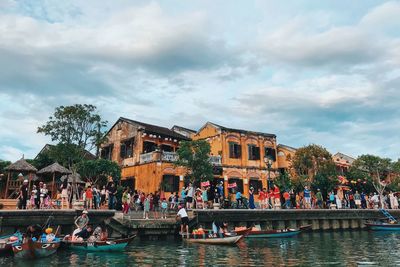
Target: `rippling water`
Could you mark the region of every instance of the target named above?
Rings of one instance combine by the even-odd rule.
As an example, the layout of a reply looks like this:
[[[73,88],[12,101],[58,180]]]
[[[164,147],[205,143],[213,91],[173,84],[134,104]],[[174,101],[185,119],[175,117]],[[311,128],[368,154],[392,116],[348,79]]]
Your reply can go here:
[[[11,257],[0,259],[0,266],[130,266],[395,266],[400,265],[400,233],[383,233],[363,231],[345,231],[343,232],[304,233],[297,237],[282,239],[247,239],[232,247],[194,244],[185,244],[173,241],[149,241],[143,242],[136,240],[129,246],[126,252],[120,253],[92,253],[74,252],[67,250],[60,250],[54,257],[27,262],[15,260]]]

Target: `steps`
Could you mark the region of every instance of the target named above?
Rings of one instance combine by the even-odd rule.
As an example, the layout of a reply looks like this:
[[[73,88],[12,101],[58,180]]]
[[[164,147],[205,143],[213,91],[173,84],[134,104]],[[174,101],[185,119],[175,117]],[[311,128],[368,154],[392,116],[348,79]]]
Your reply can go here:
[[[3,204],[3,208],[1,209],[6,210],[13,210],[17,209],[17,205],[18,201],[17,199],[0,199],[0,204]]]
[[[385,217],[389,219],[389,221],[397,222],[397,221],[388,211],[384,209],[380,209],[380,210],[385,216]]]

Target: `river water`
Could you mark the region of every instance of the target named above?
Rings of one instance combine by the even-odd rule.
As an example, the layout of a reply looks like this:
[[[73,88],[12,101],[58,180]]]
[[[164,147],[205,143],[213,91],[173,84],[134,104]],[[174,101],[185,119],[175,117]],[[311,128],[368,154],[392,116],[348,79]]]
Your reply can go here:
[[[136,240],[129,246],[125,252],[115,253],[92,253],[74,252],[67,250],[60,250],[52,257],[28,262],[14,259],[10,257],[0,259],[0,266],[396,266],[400,266],[400,234],[362,231],[343,231],[339,232],[325,232],[303,233],[296,237],[281,239],[245,239],[235,246],[217,246],[194,244],[184,244],[178,241],[144,241]]]

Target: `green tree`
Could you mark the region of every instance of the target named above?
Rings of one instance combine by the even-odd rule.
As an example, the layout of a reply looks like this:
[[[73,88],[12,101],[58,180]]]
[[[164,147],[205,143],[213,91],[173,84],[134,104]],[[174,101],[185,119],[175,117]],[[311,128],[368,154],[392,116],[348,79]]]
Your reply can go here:
[[[312,144],[307,146],[299,148],[296,152],[293,158],[292,165],[295,170],[297,175],[302,176],[308,176],[310,183],[316,175],[322,171],[329,170],[332,168],[330,167],[335,165],[332,159],[332,155],[323,147],[315,144]]]
[[[277,177],[274,180],[274,184],[276,184],[282,192],[288,190],[292,189],[293,187],[292,179],[291,178],[289,173],[285,171],[285,172],[281,174]]]
[[[189,176],[190,181],[194,183],[204,181],[210,181],[214,179],[213,172],[213,167],[210,162],[209,157],[211,150],[210,145],[207,141],[203,140],[196,140],[192,141],[184,141],[180,142],[180,146],[177,152],[179,159],[175,163],[176,166],[186,167],[188,178]]]
[[[320,166],[320,168],[315,176],[311,185],[311,188],[315,191],[318,189],[320,189],[323,196],[327,196],[329,192],[333,190],[338,184],[339,183],[337,175],[336,168],[334,164],[324,164]]]
[[[350,175],[353,177],[358,177],[367,181],[372,184],[378,194],[379,194],[381,201],[383,200],[382,196],[387,187],[394,186],[398,185],[399,179],[399,172],[398,168],[397,163],[393,163],[391,159],[387,158],[382,158],[378,156],[372,155],[361,155],[354,161],[350,170]]]
[[[81,177],[88,182],[92,184],[104,185],[108,182],[108,177],[112,177],[114,182],[118,183],[120,179],[121,171],[120,166],[116,163],[109,160],[103,159],[97,159],[95,160],[87,160],[79,162],[76,166],[77,172],[80,173]]]
[[[75,145],[83,149],[90,151],[96,148],[96,154],[98,155],[100,145],[104,139],[104,134],[103,129],[106,125],[108,121],[103,121],[100,115],[95,111],[97,110],[96,106],[85,104],[76,104],[71,106],[61,106],[56,108],[53,116],[50,116],[48,121],[43,125],[38,128],[37,132],[42,133],[51,137],[52,141],[56,141],[63,144],[70,145]]]
[[[12,163],[9,161],[0,160],[0,176],[1,186],[2,188],[5,184],[6,178],[7,180],[7,175],[8,175],[6,170],[4,169]]]

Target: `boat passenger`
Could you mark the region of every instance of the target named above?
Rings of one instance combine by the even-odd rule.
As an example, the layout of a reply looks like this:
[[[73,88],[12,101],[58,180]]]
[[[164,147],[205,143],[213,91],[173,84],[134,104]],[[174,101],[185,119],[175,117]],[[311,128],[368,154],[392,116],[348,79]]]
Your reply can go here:
[[[72,241],[76,241],[80,242],[84,240],[89,238],[91,236],[92,232],[92,228],[89,226],[85,227],[87,228],[81,230],[81,231],[74,234],[73,233],[72,240]]]
[[[82,230],[83,229],[88,225],[89,221],[89,217],[87,216],[88,212],[87,210],[83,210],[82,214],[75,220],[75,224],[77,228]]]
[[[35,241],[38,240],[40,240],[40,238],[42,235],[43,231],[41,226],[39,225],[29,225],[26,232],[26,237],[29,238],[30,238]]]

